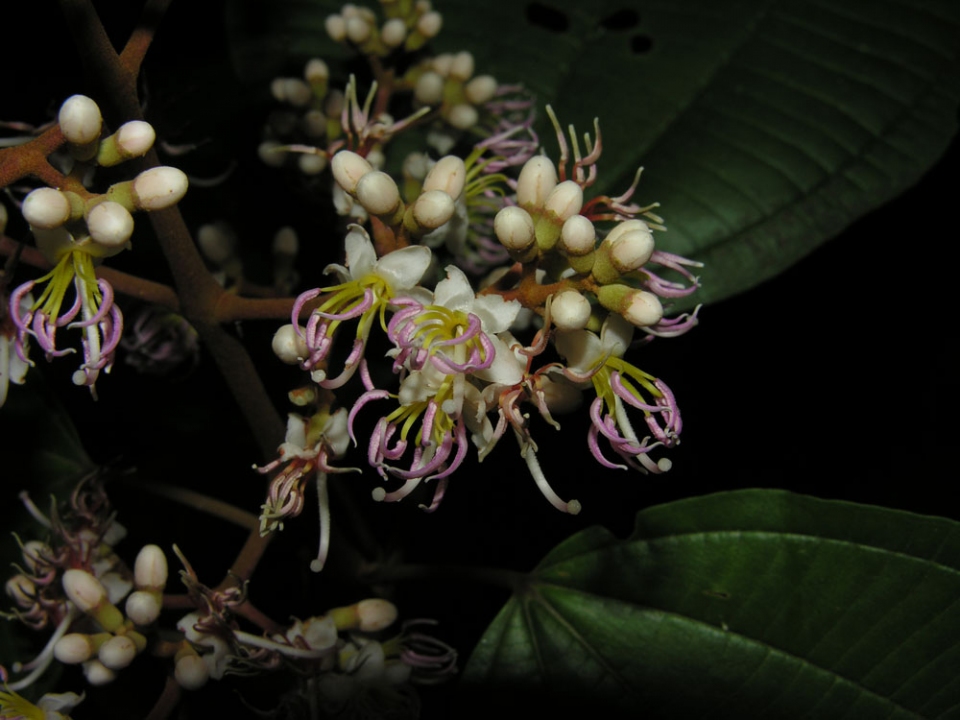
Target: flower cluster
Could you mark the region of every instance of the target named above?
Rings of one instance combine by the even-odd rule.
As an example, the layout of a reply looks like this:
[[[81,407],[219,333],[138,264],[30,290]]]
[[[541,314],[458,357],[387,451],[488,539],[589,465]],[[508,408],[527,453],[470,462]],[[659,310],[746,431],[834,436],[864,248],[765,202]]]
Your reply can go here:
[[[142,172],[134,180],[113,184],[103,194],[92,193],[77,181],[64,190],[47,187],[35,189],[23,199],[22,212],[36,240],[37,248],[53,268],[46,274],[11,291],[7,310],[16,330],[15,351],[20,363],[32,364],[27,354],[31,337],[39,344],[48,360],[74,352],[74,348],[60,349],[56,332],[63,327],[82,331],[83,362],[72,378],[76,384],[93,388],[101,371],[109,372],[123,331],[123,319],[109,282],[96,276],[95,265],[129,247],[134,228],[133,212],[159,210],[177,203],[187,189],[187,178],[181,171],[170,167],[160,167]],[[149,152],[156,137],[152,127],[143,121],[132,121],[121,126],[115,133],[102,138],[102,114],[93,99],[77,94],[66,100],[59,110],[58,125],[76,161],[94,166],[111,167]]]

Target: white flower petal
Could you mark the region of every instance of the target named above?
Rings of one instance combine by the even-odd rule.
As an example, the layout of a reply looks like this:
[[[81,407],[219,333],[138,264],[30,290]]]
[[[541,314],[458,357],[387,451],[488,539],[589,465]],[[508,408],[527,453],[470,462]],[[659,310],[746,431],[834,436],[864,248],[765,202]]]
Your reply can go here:
[[[459,310],[465,312],[471,312],[476,295],[464,272],[454,265],[446,266],[447,278],[439,282],[435,288],[434,297],[435,304],[453,310]]]
[[[610,313],[605,320],[601,330],[600,340],[604,350],[616,357],[622,357],[629,346],[633,336],[634,326],[618,314]]]
[[[422,246],[409,246],[390,253],[381,258],[376,265],[375,273],[386,281],[395,294],[414,287],[417,285],[430,264],[432,255],[429,248]]]
[[[357,225],[350,225],[350,230],[345,239],[346,265],[349,269],[352,279],[358,279],[372,272],[377,262],[376,253],[368,234],[363,228]]]
[[[557,331],[555,345],[557,350],[567,361],[567,367],[574,372],[581,374],[587,373],[604,359],[605,352],[600,340],[595,334],[586,330],[575,330],[571,331]]]
[[[494,347],[495,355],[492,365],[486,369],[478,370],[472,374],[476,377],[489,382],[501,384],[505,386],[513,386],[519,384],[523,379],[525,366],[520,364],[516,356],[504,342],[494,335],[490,335],[489,338]]]
[[[476,297],[470,310],[482,320],[483,330],[489,334],[504,332],[510,328],[516,319],[522,307],[521,303],[515,300],[505,301],[501,295],[485,295]]]

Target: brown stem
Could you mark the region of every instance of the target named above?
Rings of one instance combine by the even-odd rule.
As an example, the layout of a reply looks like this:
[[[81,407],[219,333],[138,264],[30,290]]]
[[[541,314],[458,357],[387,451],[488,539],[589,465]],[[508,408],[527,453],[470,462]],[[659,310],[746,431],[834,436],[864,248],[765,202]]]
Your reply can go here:
[[[182,690],[180,686],[173,676],[168,676],[163,690],[147,717],[146,720],[166,720],[171,714],[179,702],[182,694]]]

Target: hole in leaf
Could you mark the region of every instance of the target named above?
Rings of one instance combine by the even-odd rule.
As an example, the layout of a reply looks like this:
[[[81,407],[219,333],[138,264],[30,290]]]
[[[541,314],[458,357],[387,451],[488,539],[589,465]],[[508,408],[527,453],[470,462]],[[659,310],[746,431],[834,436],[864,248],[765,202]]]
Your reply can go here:
[[[549,6],[538,2],[533,2],[528,5],[526,9],[526,18],[529,23],[555,33],[561,33],[566,32],[569,28],[570,23],[565,13]]]
[[[648,53],[651,49],[653,43],[651,37],[644,35],[634,35],[630,41],[630,48],[633,53],[639,55]]]
[[[630,29],[637,26],[640,20],[639,15],[634,9],[623,8],[606,17],[600,21],[600,26],[607,30],[616,31],[622,31]]]

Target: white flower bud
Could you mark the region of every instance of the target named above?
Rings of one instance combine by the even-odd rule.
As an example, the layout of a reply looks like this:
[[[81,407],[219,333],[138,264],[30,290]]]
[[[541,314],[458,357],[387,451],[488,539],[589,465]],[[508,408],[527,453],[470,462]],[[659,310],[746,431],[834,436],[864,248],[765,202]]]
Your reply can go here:
[[[98,658],[103,665],[109,669],[114,670],[119,670],[128,666],[136,656],[137,652],[135,643],[128,636],[120,635],[111,638],[101,645],[98,654]]]
[[[514,206],[509,206],[501,209],[494,218],[494,229],[498,239],[504,247],[513,252],[521,252],[531,247],[535,240],[535,227],[532,219],[525,209]]]
[[[32,190],[25,198],[22,205],[22,215],[33,228],[50,229],[61,227],[71,216],[71,205],[66,195],[58,190],[47,187]]]
[[[204,224],[197,231],[196,238],[202,254],[212,263],[216,265],[222,265],[233,257],[236,238],[231,228],[223,222]]]
[[[342,189],[351,195],[355,193],[358,182],[365,174],[370,172],[374,169],[367,160],[354,152],[346,150],[342,150],[333,156],[331,163],[331,168],[335,179]]]
[[[66,664],[77,664],[88,661],[92,654],[91,644],[89,638],[86,634],[78,633],[70,633],[63,636],[55,645],[53,649],[54,657],[59,661]]]
[[[569,254],[575,256],[582,256],[595,249],[596,233],[593,223],[587,218],[579,214],[575,214],[568,218],[563,225],[559,242],[562,249]]]
[[[477,111],[473,106],[466,103],[459,103],[450,108],[446,115],[447,122],[453,127],[459,130],[467,130],[476,126],[479,119],[479,115]]]
[[[128,595],[125,605],[125,615],[137,625],[142,626],[150,625],[158,618],[161,610],[161,606],[156,596],[152,593],[147,591],[138,590]]]
[[[381,31],[381,38],[384,44],[389,48],[394,48],[398,47],[405,41],[407,33],[406,25],[402,19],[398,18],[393,18],[385,23]]]
[[[556,168],[551,160],[544,156],[535,156],[526,162],[521,171],[517,183],[517,201],[519,205],[535,208],[542,208],[547,198],[556,186],[558,181]]]
[[[62,583],[65,592],[70,600],[83,612],[90,611],[106,601],[107,597],[106,590],[98,579],[85,570],[77,569],[69,569],[63,574]]]
[[[328,164],[326,156],[317,154],[299,154],[297,160],[297,164],[300,171],[306,175],[317,175],[323,172],[326,168]]]
[[[305,134],[311,137],[322,137],[326,134],[327,128],[327,117],[321,110],[313,109],[305,113],[301,120],[301,125]]]
[[[327,17],[325,21],[325,29],[330,38],[336,42],[341,42],[346,39],[346,20],[340,15],[334,14]]]
[[[273,96],[277,101],[289,103],[296,107],[302,107],[308,105],[311,101],[313,97],[312,90],[308,84],[302,80],[295,78],[275,78],[271,83],[271,92]]]
[[[466,177],[466,169],[463,160],[455,156],[449,155],[440,159],[427,174],[423,183],[423,191],[436,190],[442,190],[452,198],[459,198],[464,189]]]
[[[99,660],[91,660],[83,663],[83,671],[87,682],[94,686],[100,686],[108,684],[116,679],[116,673],[112,670],[108,668]]]
[[[418,78],[414,88],[414,97],[421,103],[425,105],[434,105],[439,103],[442,99],[443,94],[444,80],[438,73],[431,71],[426,71]]]
[[[576,290],[564,290],[554,295],[551,305],[551,317],[557,328],[561,330],[578,330],[585,327],[590,318],[592,309],[589,300]]]
[[[637,290],[629,296],[627,307],[620,313],[626,320],[636,327],[650,327],[659,322],[663,316],[663,308],[659,298],[651,292]]]
[[[396,620],[398,613],[397,607],[385,599],[365,599],[356,604],[356,608],[359,620],[359,629],[364,632],[374,632],[388,627]]]
[[[440,13],[435,11],[430,11],[422,15],[417,21],[416,28],[418,32],[426,38],[433,38],[439,33],[442,26],[442,17]]]
[[[441,53],[433,58],[432,63],[433,69],[439,74],[444,77],[448,77],[455,57],[450,53]]]
[[[272,140],[268,140],[261,143],[257,149],[257,153],[261,161],[265,164],[271,167],[281,167],[285,163],[286,157],[286,153],[278,149],[283,146],[278,141]]]
[[[143,121],[130,121],[122,125],[115,135],[117,147],[126,158],[140,157],[147,153],[154,144],[156,137],[155,129],[148,123]]]
[[[142,172],[134,179],[132,188],[136,205],[140,210],[153,211],[170,207],[178,202],[184,195],[188,187],[189,182],[187,176],[179,169],[167,166],[161,166]]]
[[[310,355],[304,338],[297,334],[296,330],[292,324],[287,324],[279,327],[272,340],[272,349],[279,359],[286,364],[293,365],[297,364],[303,359]],[[305,332],[301,327],[301,333]]]
[[[178,684],[186,690],[197,690],[203,687],[208,681],[210,676],[208,668],[206,664],[201,657],[193,653],[183,655],[177,661],[175,667],[175,678]]]
[[[399,189],[395,181],[386,173],[379,171],[371,171],[362,176],[356,186],[356,196],[361,205],[371,214],[380,216],[394,214],[401,203]]]
[[[435,229],[447,222],[453,217],[455,210],[455,201],[443,191],[433,190],[421,194],[414,203],[413,215],[418,225],[429,230]]]
[[[76,145],[86,145],[98,139],[102,128],[102,118],[99,107],[91,98],[81,95],[74,95],[67,99],[61,106],[58,117],[58,121],[62,132],[67,141]]]
[[[497,90],[498,85],[496,80],[493,76],[487,75],[483,75],[474,78],[467,83],[464,88],[464,93],[469,102],[475,105],[479,105],[487,102],[493,98]]]
[[[355,44],[362,44],[370,38],[372,30],[366,19],[359,17],[352,17],[346,20],[346,37]]]
[[[136,558],[134,568],[134,578],[137,589],[161,590],[165,586],[168,575],[168,567],[167,560],[163,551],[160,547],[154,544],[148,544],[141,549]]]
[[[312,84],[326,82],[329,78],[329,69],[327,64],[321,58],[312,58],[306,64],[304,68],[304,78],[307,82]]]
[[[89,212],[86,219],[88,229],[93,240],[101,245],[112,248],[117,248],[125,244],[130,238],[134,229],[134,221],[128,210],[118,203],[110,201],[104,201],[94,206]]]
[[[611,261],[619,272],[626,273],[638,269],[648,262],[654,250],[655,244],[652,232],[645,222],[639,220],[629,220],[621,223],[610,232],[603,242],[608,246]]]
[[[404,175],[417,180],[423,180],[426,176],[429,170],[430,159],[426,154],[419,152],[412,152],[404,160],[402,170]]]
[[[461,51],[454,56],[448,73],[449,77],[456,80],[465,81],[472,77],[475,67],[474,59],[471,53],[467,51]]]
[[[580,212],[583,205],[583,191],[577,183],[571,180],[567,180],[557,185],[551,192],[544,205],[545,209],[554,213],[560,219],[564,221]]]
[[[299,251],[299,240],[296,232],[291,226],[283,226],[275,235],[273,239],[272,248],[273,254],[278,255],[296,256]]]
[[[382,151],[377,148],[372,148],[366,157],[367,160],[375,170],[380,170],[386,165],[386,157]],[[380,117],[388,117],[385,114]]]

